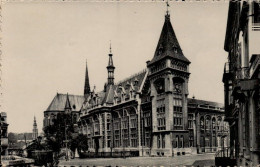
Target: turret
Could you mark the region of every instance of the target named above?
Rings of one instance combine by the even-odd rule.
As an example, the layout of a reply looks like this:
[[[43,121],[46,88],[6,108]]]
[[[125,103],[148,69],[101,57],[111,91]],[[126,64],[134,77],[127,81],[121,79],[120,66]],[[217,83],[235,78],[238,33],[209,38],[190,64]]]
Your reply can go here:
[[[115,68],[113,64],[113,60],[112,56],[113,56],[111,49],[111,44],[110,42],[110,47],[109,60],[107,68],[108,74],[108,80],[107,85],[114,85],[114,72]]]

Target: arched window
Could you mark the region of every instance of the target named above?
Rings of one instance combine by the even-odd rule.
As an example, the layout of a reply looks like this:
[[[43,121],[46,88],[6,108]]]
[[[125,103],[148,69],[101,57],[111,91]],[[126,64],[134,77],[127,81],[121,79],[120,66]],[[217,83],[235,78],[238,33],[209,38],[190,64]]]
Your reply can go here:
[[[210,117],[208,115],[206,118],[206,124],[205,122],[206,126],[206,130],[210,130],[210,125],[211,127],[210,121]]]
[[[180,148],[183,148],[184,146],[184,139],[183,135],[181,135],[180,140]]]
[[[201,130],[204,130],[204,119],[203,115],[200,119],[200,126]]]
[[[215,132],[216,127],[215,129],[216,125],[216,120],[213,116],[212,123],[212,128]]]
[[[176,135],[176,138],[175,145],[177,149],[179,146],[179,137],[180,136]]]
[[[218,126],[218,130],[221,130],[222,126],[222,118],[220,117],[218,117],[217,126]]]
[[[161,136],[159,134],[157,137],[157,148],[160,148],[161,146]]]

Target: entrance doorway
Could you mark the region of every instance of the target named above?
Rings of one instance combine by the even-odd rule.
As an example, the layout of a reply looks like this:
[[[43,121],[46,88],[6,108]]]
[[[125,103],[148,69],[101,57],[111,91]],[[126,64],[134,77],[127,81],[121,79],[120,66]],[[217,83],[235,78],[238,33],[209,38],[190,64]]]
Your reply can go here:
[[[99,139],[97,138],[94,139],[95,149],[95,154],[98,155],[99,143]]]

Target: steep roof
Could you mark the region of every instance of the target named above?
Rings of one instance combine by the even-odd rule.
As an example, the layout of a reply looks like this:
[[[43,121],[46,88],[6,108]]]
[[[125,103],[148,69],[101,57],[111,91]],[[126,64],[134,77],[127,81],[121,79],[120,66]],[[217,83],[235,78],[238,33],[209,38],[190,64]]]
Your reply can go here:
[[[65,106],[67,97],[67,94],[61,94],[57,93],[57,94],[54,98],[49,106],[46,111],[64,111]],[[68,98],[71,105],[72,111],[78,111],[80,110],[82,105],[84,101],[84,96],[76,95],[68,95]]]
[[[114,101],[114,97],[117,96],[117,93],[121,92],[121,88],[122,89],[124,90],[126,95],[129,94],[130,91],[128,90],[132,89],[137,92],[141,87],[146,75],[145,75],[147,71],[146,70],[142,70],[142,71],[127,78],[121,81],[114,85],[107,85],[105,89],[107,90],[103,91],[105,90],[95,93],[92,98],[88,98],[87,101],[89,104],[90,105],[85,107],[87,108],[91,108],[94,105],[102,105],[105,103],[110,103],[111,105]],[[94,97],[98,98],[97,102],[98,103],[94,102],[93,97]],[[119,97],[118,97],[119,99],[121,98]]]
[[[191,62],[184,56],[181,48],[178,41],[171,23],[170,20],[170,15],[167,14],[165,17],[165,20],[161,33],[156,49],[155,53],[153,58],[148,65],[152,63],[156,62],[162,59],[167,56],[169,56],[175,59],[176,59],[189,63]]]
[[[223,109],[224,108],[224,104],[210,101],[201,100],[193,98],[188,98],[188,106],[191,105],[209,106]]]

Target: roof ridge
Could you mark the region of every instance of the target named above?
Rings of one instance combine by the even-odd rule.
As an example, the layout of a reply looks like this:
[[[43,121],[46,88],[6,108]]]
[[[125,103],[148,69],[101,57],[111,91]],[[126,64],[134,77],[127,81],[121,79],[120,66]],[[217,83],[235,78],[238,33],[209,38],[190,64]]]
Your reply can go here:
[[[85,95],[78,95],[72,94],[68,94],[68,96],[82,96],[83,97]],[[64,93],[57,93],[57,95],[67,95],[67,93],[62,94]]]
[[[197,100],[206,102],[210,102],[214,103],[225,104],[223,103],[214,101],[206,100],[198,99],[196,98],[192,99],[194,98],[189,98],[187,99],[193,100]]]
[[[128,77],[117,82],[115,85],[119,85],[119,84],[124,82],[139,75],[147,71],[147,68],[145,68],[133,74]]]

